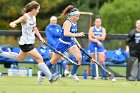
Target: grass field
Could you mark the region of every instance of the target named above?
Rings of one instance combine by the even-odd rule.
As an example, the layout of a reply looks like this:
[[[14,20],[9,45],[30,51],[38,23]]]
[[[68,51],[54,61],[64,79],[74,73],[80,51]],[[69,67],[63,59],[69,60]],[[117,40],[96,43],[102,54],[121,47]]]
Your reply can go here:
[[[51,84],[45,79],[43,84],[41,85],[40,86],[37,82],[36,76],[30,77],[13,77],[3,76],[1,77],[0,78],[0,93],[140,93],[140,82],[135,82],[123,80],[116,80],[118,81],[114,83],[113,84],[111,80],[93,80],[89,79],[85,80],[82,78],[80,78],[80,82],[76,82],[71,79],[67,78],[62,78],[58,81],[53,84]]]

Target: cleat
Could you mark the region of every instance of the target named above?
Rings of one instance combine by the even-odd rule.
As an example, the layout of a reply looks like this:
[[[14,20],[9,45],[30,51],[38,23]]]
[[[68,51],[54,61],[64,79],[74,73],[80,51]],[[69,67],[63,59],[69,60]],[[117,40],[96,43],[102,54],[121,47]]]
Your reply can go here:
[[[66,71],[65,69],[64,74],[65,77],[69,75],[69,71],[67,69]]]
[[[76,74],[73,75],[71,74],[68,76],[73,79],[78,82],[79,82],[79,79],[76,75]]]
[[[56,81],[60,78],[61,78],[61,74],[55,73],[51,76],[53,77],[48,81],[51,83],[52,83]]]
[[[95,76],[94,78],[92,75],[91,80],[95,80]]]
[[[138,80],[134,77],[130,76],[129,78],[128,76],[128,81],[134,81]]]
[[[100,79],[107,80],[110,78],[108,77],[103,77]]]
[[[43,83],[43,79],[46,77],[41,76],[41,71],[39,71],[37,72],[38,78],[38,83],[41,84]]]

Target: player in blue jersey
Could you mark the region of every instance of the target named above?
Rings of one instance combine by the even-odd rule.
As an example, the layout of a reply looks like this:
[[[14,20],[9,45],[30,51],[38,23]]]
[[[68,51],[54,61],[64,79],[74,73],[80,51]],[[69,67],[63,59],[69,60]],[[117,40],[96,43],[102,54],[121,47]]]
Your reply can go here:
[[[57,23],[57,17],[56,16],[52,16],[50,19],[50,23],[51,24],[47,25],[46,30],[45,28],[48,43],[50,46],[55,47],[57,42],[59,41],[57,40],[61,37],[62,33],[62,29],[60,25],[58,24]],[[66,68],[66,64],[67,60],[66,60],[62,57],[61,56],[61,60],[64,71],[64,75],[66,76],[70,73],[69,72]],[[51,51],[50,54],[51,58],[53,56],[54,52],[55,51]]]
[[[94,58],[95,58],[95,48],[96,46],[97,50],[98,59],[100,63],[100,64],[104,65],[104,42],[103,41],[105,40],[106,34],[106,29],[105,28],[101,26],[101,19],[98,15],[95,19],[95,26],[91,27],[90,27],[89,31],[88,36],[90,43],[89,41],[89,46],[90,56]],[[91,67],[92,79],[94,79],[96,75],[95,63],[92,61],[91,62]],[[106,74],[104,70],[102,70],[102,78],[103,78],[107,79]]]
[[[81,65],[82,56],[78,47],[77,48],[77,44],[80,48],[81,47],[79,43],[78,42],[75,37],[80,37],[84,36],[84,33],[83,32],[77,33],[76,34],[77,30],[77,21],[79,18],[80,14],[79,10],[71,5],[68,6],[64,9],[62,14],[60,16],[61,18],[66,16],[68,18],[64,21],[62,29],[62,36],[60,37],[58,42],[57,43],[55,48],[56,50],[62,52],[60,53],[64,53],[66,51],[72,54],[76,59],[79,65]],[[53,66],[52,65],[57,63],[57,61],[62,57],[59,54],[55,53],[50,61],[47,62],[47,65],[49,68]],[[72,77],[75,81],[79,81],[79,79],[76,75],[76,72],[79,66],[75,65],[74,64],[71,72],[70,75],[71,79]],[[41,82],[41,79],[40,80]]]
[[[49,45],[54,48],[55,47],[57,42],[59,41],[57,40],[61,37],[62,31],[62,29],[60,25],[58,24],[57,23],[57,17],[56,16],[52,16],[50,19],[50,24],[47,25],[45,30],[46,34],[46,37]],[[64,71],[64,76],[68,76],[69,74],[69,72],[66,68],[66,64],[67,60],[65,60],[62,56],[61,61],[61,63],[63,67]],[[50,57],[51,59],[54,53],[54,51],[50,49]],[[55,70],[56,66],[55,64],[52,68],[52,73],[54,73],[56,69]],[[40,71],[38,71],[38,80],[40,77]],[[43,75],[42,73],[42,76],[45,76],[45,74]]]

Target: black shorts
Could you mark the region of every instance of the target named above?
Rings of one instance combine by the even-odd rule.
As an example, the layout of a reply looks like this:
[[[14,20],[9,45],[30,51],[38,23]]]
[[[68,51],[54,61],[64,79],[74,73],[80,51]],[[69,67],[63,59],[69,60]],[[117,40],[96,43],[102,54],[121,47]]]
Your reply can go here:
[[[28,52],[34,49],[34,48],[33,44],[26,44],[22,45],[19,45],[20,49],[24,52]]]

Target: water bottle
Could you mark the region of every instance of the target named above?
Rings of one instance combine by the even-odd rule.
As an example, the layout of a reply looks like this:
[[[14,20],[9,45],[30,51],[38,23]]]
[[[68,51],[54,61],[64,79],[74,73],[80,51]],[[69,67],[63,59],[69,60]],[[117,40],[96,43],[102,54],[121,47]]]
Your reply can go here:
[[[21,67],[19,70],[19,76],[27,76],[27,69],[25,67]]]
[[[88,71],[84,70],[83,78],[86,79],[87,79],[87,72]]]
[[[31,77],[32,77],[32,68],[29,68],[28,71],[28,76]]]
[[[0,72],[0,78],[2,76],[2,72]]]
[[[18,68],[16,64],[12,64],[11,67],[11,69],[17,69]]]

